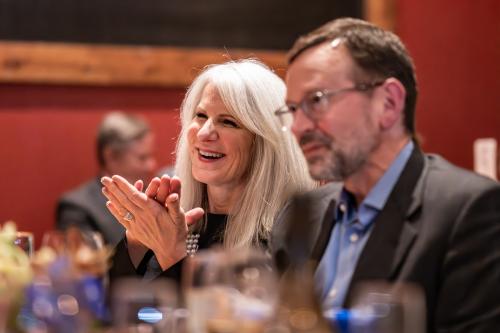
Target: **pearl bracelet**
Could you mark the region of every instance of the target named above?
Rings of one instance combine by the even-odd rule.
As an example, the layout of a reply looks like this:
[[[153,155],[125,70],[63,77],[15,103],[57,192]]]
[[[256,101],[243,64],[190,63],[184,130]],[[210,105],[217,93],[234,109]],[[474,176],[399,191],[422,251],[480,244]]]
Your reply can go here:
[[[186,254],[191,257],[194,256],[197,251],[199,247],[198,241],[200,236],[200,234],[198,233],[190,233],[187,235],[186,242]]]

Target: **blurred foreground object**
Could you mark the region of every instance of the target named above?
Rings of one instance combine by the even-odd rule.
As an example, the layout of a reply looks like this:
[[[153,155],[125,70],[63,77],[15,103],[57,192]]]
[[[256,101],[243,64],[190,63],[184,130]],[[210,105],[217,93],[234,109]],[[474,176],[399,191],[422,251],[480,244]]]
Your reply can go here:
[[[320,304],[315,293],[315,284],[312,263],[305,263],[300,267],[295,266],[287,270],[280,282],[280,296],[277,316],[274,325],[270,327],[270,332],[283,333],[321,333],[336,332],[334,328],[330,326],[323,316]]]
[[[87,332],[109,318],[105,304],[105,284],[104,279],[108,266],[108,261],[112,251],[109,247],[104,246],[102,238],[97,232],[82,232],[75,228],[70,228],[66,232],[56,231],[49,231],[44,235],[41,248],[34,255],[32,263],[35,273],[33,281],[26,290],[26,302],[18,316],[18,322],[23,330],[30,332],[49,332],[53,333],[78,332]]]
[[[0,290],[4,289],[4,286],[23,286],[30,282],[32,277],[32,273],[28,256],[26,252],[15,244],[15,242],[18,233],[14,222],[10,221],[4,224],[0,231]]]
[[[229,252],[218,249],[199,251],[195,256],[189,258],[187,264],[183,282],[189,311],[188,325],[191,333],[203,333],[207,332],[216,333],[232,332],[251,333],[264,332],[273,320],[278,299],[278,290],[277,279],[271,258],[261,251],[256,249],[241,249]]]
[[[33,260],[33,266],[37,269],[47,270],[52,263],[58,258],[62,257],[66,257],[71,265],[73,270],[79,275],[91,275],[101,277],[105,275],[109,267],[109,260],[113,251],[110,246],[105,246],[101,235],[97,232],[83,232],[75,227],[73,227],[64,232],[60,231],[49,231],[44,234],[41,247],[35,254]]]
[[[422,291],[418,286],[410,284],[391,284],[384,282],[363,282],[356,287],[353,293],[352,308],[338,311],[331,311],[324,314],[341,333],[424,333],[426,329],[425,300]]]
[[[113,285],[112,296],[112,308],[113,326],[114,332],[119,333],[147,332],[154,333],[172,333],[177,332],[175,317],[175,312],[177,305],[177,290],[174,282],[163,279],[151,282],[146,282],[139,279],[131,278],[125,278],[118,281]]]
[[[33,275],[30,264],[28,255],[22,249],[15,245],[15,241],[17,236],[17,230],[14,222],[10,221],[4,223],[0,230],[0,332],[7,332],[7,321],[12,318],[12,312],[16,310],[22,301],[23,288],[30,283]]]
[[[34,238],[33,233],[30,232],[18,231],[14,240],[14,244],[18,246],[20,248],[26,253],[29,258],[31,258],[33,254],[34,240]]]

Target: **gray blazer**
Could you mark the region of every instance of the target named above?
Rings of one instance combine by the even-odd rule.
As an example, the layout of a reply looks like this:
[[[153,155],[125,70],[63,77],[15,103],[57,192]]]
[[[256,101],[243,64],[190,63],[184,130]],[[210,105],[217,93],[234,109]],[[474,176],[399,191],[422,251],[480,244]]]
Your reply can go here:
[[[58,202],[56,212],[56,228],[63,230],[71,226],[75,226],[82,230],[87,230],[98,231],[103,235],[105,242],[111,245],[115,245],[124,237],[124,229],[109,211],[106,207],[106,199],[102,193],[100,179],[96,178],[63,195]]]
[[[356,265],[344,306],[349,307],[352,286],[363,280],[407,281],[419,284],[425,293],[427,306],[427,332],[460,332],[467,333],[480,332],[489,333],[500,332],[500,184],[455,166],[436,155],[423,155],[417,147],[410,158],[384,208],[375,219],[373,229]],[[334,215],[342,184],[333,183],[296,198],[282,212],[273,231],[271,249],[281,271],[291,264],[300,266],[306,259],[318,263],[326,248],[334,223]],[[298,214],[305,206],[309,207],[306,214]]]

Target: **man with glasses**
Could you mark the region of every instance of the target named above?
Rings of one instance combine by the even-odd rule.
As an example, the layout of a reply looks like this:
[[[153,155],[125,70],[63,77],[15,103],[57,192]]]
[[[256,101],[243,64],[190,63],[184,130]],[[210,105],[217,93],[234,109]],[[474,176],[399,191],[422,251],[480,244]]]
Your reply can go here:
[[[452,165],[439,156],[423,154],[416,138],[414,114],[417,96],[417,89],[413,63],[404,46],[396,35],[361,20],[353,19],[337,19],[298,39],[289,54],[289,68],[286,76],[287,90],[287,104],[275,112],[281,121],[284,130],[291,130],[295,135],[307,160],[312,178],[333,182],[294,200],[282,214],[273,233],[272,247],[280,269],[304,256],[316,262],[315,275],[318,296],[326,316],[334,318],[340,309],[350,306],[353,286],[363,281],[413,282],[421,287],[426,300],[428,332],[500,332],[500,187],[498,183]],[[309,213],[296,221],[297,211],[291,207],[307,207]]]

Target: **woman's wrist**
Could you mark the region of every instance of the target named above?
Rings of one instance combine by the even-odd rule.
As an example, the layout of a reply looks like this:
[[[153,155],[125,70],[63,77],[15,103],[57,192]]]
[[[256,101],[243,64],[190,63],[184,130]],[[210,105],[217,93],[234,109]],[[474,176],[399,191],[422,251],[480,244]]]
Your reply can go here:
[[[186,257],[186,245],[184,241],[175,247],[174,251],[165,253],[164,251],[154,251],[156,258],[162,269],[164,271],[177,263]]]
[[[137,268],[144,256],[148,250],[149,249],[136,239],[127,231],[126,234],[127,247],[129,256],[135,268]]]

